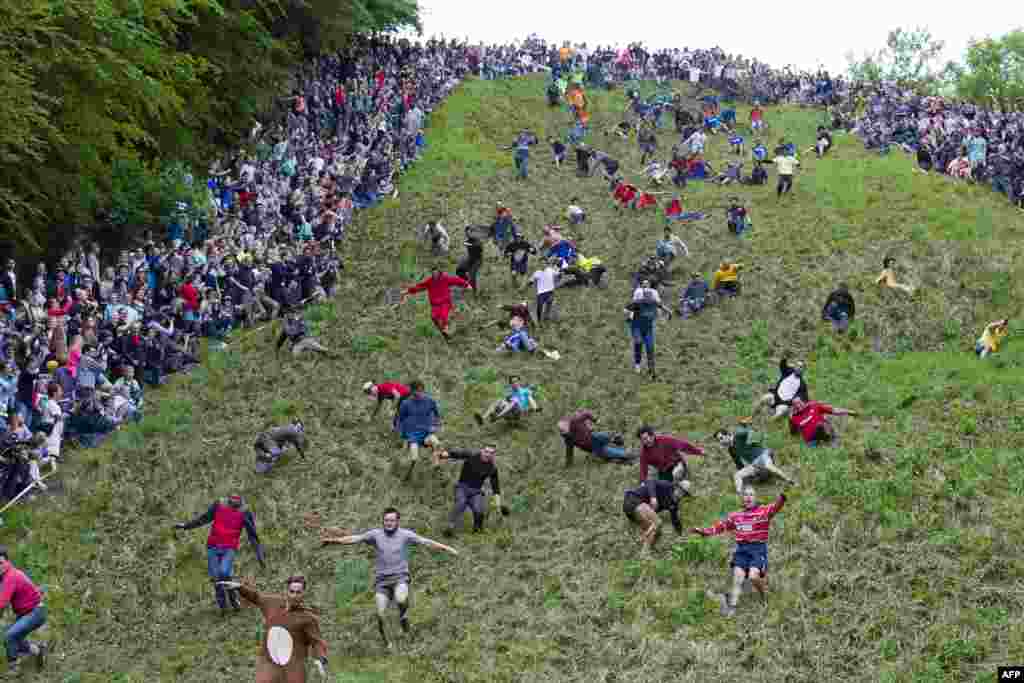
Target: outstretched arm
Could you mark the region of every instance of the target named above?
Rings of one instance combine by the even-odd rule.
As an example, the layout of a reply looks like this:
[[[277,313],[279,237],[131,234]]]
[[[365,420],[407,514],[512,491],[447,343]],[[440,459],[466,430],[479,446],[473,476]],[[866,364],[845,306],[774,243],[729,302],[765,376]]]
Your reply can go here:
[[[420,537],[421,544],[426,546],[434,550],[442,551],[457,556],[458,552],[453,548],[449,546],[424,537]]]
[[[215,503],[210,505],[207,511],[192,520],[188,522],[175,525],[177,529],[188,530],[212,523],[216,509],[217,504]]]

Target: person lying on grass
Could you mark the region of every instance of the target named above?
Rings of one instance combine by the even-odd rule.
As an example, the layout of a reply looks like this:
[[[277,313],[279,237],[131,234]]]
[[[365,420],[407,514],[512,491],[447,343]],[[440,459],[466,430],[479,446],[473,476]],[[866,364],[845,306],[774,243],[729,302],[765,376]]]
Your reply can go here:
[[[510,321],[510,327],[512,331],[495,350],[497,353],[516,352],[521,351],[531,353],[539,352],[551,359],[556,360],[560,359],[560,354],[556,351],[541,349],[537,343],[529,334],[526,328],[524,319],[514,315]]]
[[[747,486],[742,491],[743,509],[729,514],[711,526],[703,528],[692,528],[691,532],[704,536],[716,536],[730,531],[735,535],[736,545],[730,565],[732,572],[731,593],[710,594],[720,603],[720,612],[723,616],[732,617],[737,607],[744,580],[749,578],[756,592],[760,594],[765,605],[767,601],[768,540],[772,520],[783,508],[787,499],[785,493],[780,493],[778,498],[770,505],[758,505],[753,487]]]
[[[1008,335],[1009,329],[1009,318],[990,322],[985,328],[980,338],[976,341],[975,348],[975,352],[978,357],[983,358],[987,357],[989,354],[997,352],[1001,341]]]

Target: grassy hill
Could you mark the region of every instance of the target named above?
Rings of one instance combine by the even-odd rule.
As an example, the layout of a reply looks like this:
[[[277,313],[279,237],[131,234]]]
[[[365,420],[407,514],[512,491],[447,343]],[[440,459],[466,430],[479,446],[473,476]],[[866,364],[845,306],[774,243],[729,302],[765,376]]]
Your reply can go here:
[[[431,116],[428,152],[382,209],[362,214],[346,245],[347,272],[337,302],[308,313],[327,344],[345,353],[338,362],[275,360],[271,345],[278,324],[241,333],[229,354],[211,354],[205,366],[149,395],[146,420],[101,449],[76,453],[62,471],[67,495],[6,513],[0,539],[16,547],[16,561],[49,589],[50,637],[58,648],[45,679],[70,683],[251,680],[261,624],[253,609],[223,619],[213,608],[205,567],[205,532],[172,532],[171,525],[201,512],[213,498],[241,490],[255,512],[270,562],[262,573],[244,542],[237,569],[273,591],[293,571],[306,572],[332,651],[332,680],[348,682],[579,681],[992,681],[998,664],[1024,662],[1022,531],[1024,343],[1012,338],[1004,351],[981,363],[970,350],[987,321],[1020,313],[1023,217],[986,189],[912,173],[909,158],[869,154],[853,139],[839,135],[834,155],[820,162],[805,154],[793,197],[776,203],[774,188],[690,186],[687,207],[720,206],[729,193],[743,196],[756,224],[752,236],[739,241],[727,232],[721,209],[709,220],[677,228],[693,253],[676,266],[680,285],[690,270],[710,274],[724,256],[746,263],[741,297],[686,321],[660,322],[658,332],[660,382],[633,373],[621,308],[629,293],[629,272],[653,249],[662,227],[661,212],[617,213],[600,179],[579,179],[535,153],[529,181],[516,183],[507,146],[523,125],[543,135],[564,133],[567,114],[545,107],[542,79],[467,83]],[[863,418],[841,418],[842,444],[836,449],[805,449],[779,425],[768,427],[769,444],[801,484],[773,529],[770,607],[745,597],[734,620],[723,620],[704,592],[725,587],[730,540],[679,538],[669,529],[646,560],[621,514],[621,492],[637,480],[636,468],[583,461],[567,472],[554,421],[579,406],[593,407],[608,427],[632,434],[643,420],[709,446],[713,431],[750,412],[751,401],[773,382],[784,349],[807,359],[811,396],[860,411]],[[368,549],[321,549],[302,515],[317,512],[326,524],[361,530],[377,524],[383,507],[397,504],[407,527],[440,538],[458,470],[422,468],[413,483],[402,486],[390,469],[399,447],[384,415],[370,422],[362,381],[421,378],[442,405],[444,444],[467,447],[493,437],[501,446],[503,488],[515,514],[478,535],[457,537],[458,559],[419,551],[413,558],[414,633],[390,656],[382,652],[374,624]],[[413,238],[416,225],[445,214],[457,245],[461,221],[488,222],[498,200],[507,202],[531,237],[560,216],[572,196],[580,197],[590,216],[576,236],[583,254],[603,257],[613,275],[608,290],[559,290],[560,321],[539,334],[564,360],[496,356],[498,306],[533,295],[507,292],[507,267],[491,253],[482,273],[482,294],[459,305],[450,347],[432,330],[424,298],[395,309],[384,305],[383,290],[425,275],[433,261]],[[737,507],[729,456],[714,448],[691,467],[696,498],[684,506],[684,525],[702,525]],[[268,478],[252,473],[254,434],[295,415],[303,417],[314,442],[311,458],[290,458]],[[518,427],[477,428],[471,416],[499,395],[510,370],[539,386],[544,412]],[[851,284],[859,314],[847,338],[836,338],[819,318],[824,297],[840,280]],[[772,144],[783,134],[808,147],[821,112],[783,107],[769,111]],[[872,284],[885,255],[895,255],[918,294],[880,291]],[[621,91],[591,94],[597,130],[615,123],[625,101]],[[636,145],[597,134],[590,141],[623,160],[626,172],[640,169]],[[726,142],[720,135],[708,144],[713,163],[727,158]]]

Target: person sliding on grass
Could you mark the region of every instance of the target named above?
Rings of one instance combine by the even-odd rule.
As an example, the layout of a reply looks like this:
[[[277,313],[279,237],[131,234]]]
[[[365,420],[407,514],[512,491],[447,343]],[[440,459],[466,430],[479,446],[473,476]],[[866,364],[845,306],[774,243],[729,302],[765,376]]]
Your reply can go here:
[[[420,536],[410,530],[399,527],[400,514],[397,509],[390,507],[384,510],[381,527],[360,534],[340,536],[325,535],[320,538],[322,546],[333,544],[350,545],[363,542],[376,548],[375,585],[375,597],[378,627],[382,639],[389,650],[393,646],[388,638],[384,622],[389,604],[397,604],[402,631],[408,632],[410,627],[407,614],[409,603],[409,586],[411,579],[408,557],[408,545],[419,545],[457,555],[458,553],[454,548]]]
[[[837,288],[828,296],[822,311],[822,319],[831,323],[835,332],[844,333],[848,330],[849,326],[855,315],[856,307],[852,296],[849,292],[848,287],[845,283],[840,283]]]
[[[296,419],[289,425],[272,429],[262,433],[258,436],[254,446],[257,454],[256,473],[266,473],[279,461],[283,454],[283,448],[290,444],[294,446],[304,458],[305,454],[306,439],[304,432],[304,426],[300,419]]]
[[[472,289],[472,285],[463,278],[444,273],[440,267],[435,267],[430,277],[406,289],[401,299],[403,303],[408,296],[426,290],[431,309],[431,318],[435,326],[442,335],[446,342],[450,341],[449,326],[449,320],[452,304],[451,287],[459,287]]]
[[[208,573],[213,584],[216,602],[222,614],[226,613],[229,603],[236,611],[241,608],[237,590],[227,590],[222,582],[232,580],[234,558],[239,549],[241,533],[244,528],[250,544],[254,548],[259,563],[265,568],[264,552],[258,537],[252,512],[243,509],[243,498],[239,495],[230,495],[226,505],[216,500],[207,511],[189,522],[176,524],[174,528],[180,530],[189,530],[212,523],[207,542]]]
[[[411,394],[411,389],[402,383],[392,382],[375,383],[368,381],[363,386],[363,390],[369,398],[375,399],[375,407],[369,419],[372,419],[376,417],[385,401],[394,401],[394,413],[393,424],[397,427],[397,418],[399,409],[403,400]]]
[[[800,398],[794,398],[792,404],[792,413],[790,417],[790,433],[795,434],[799,433],[807,444],[813,447],[819,443],[828,442],[834,443],[838,438],[834,425],[827,418],[829,414],[855,416],[855,412],[850,410],[815,401],[805,401]]]
[[[640,463],[640,481],[647,481],[649,469],[654,468],[658,474],[657,478],[664,481],[673,481],[673,475],[680,479],[688,479],[688,466],[683,453],[705,456],[704,449],[677,437],[667,434],[656,434],[652,426],[644,425],[639,428],[637,435],[641,442]],[[681,474],[675,475],[676,468],[680,468]]]
[[[883,269],[875,282],[876,285],[902,290],[908,294],[914,294],[914,288],[909,285],[898,283],[893,269],[896,264],[895,259],[891,257],[886,257],[883,262]]]
[[[309,336],[308,327],[304,318],[301,308],[295,307],[288,311],[285,318],[283,328],[276,345],[276,353],[279,354],[282,347],[287,340],[291,345],[292,355],[297,356],[308,350],[323,355],[332,356],[331,352],[318,341],[315,337]]]
[[[574,448],[579,448],[605,460],[624,463],[633,461],[637,457],[635,453],[627,453],[624,447],[624,435],[607,432],[597,432],[593,429],[597,419],[590,410],[580,410],[573,414],[562,418],[557,424],[561,436],[565,444],[565,466],[569,467],[573,464]]]
[[[536,412],[541,411],[533,396],[533,392],[530,387],[522,385],[519,376],[512,375],[508,379],[509,386],[505,397],[492,404],[484,414],[474,413],[474,418],[479,426],[483,426],[486,421],[494,422],[507,416],[518,417],[531,411]]]
[[[641,540],[645,553],[653,548],[660,531],[659,526],[658,513],[668,510],[673,527],[680,536],[684,533],[679,514],[679,504],[683,497],[689,495],[690,482],[684,479],[669,481],[647,479],[639,487],[625,491],[623,501],[623,512],[629,521],[641,527]]]
[[[422,382],[413,380],[410,384],[411,395],[403,401],[398,409],[397,425],[402,439],[407,444],[410,455],[410,466],[403,480],[408,481],[418,460],[420,446],[427,446],[433,450],[439,443],[434,433],[440,421],[439,409],[435,400],[426,394]]]
[[[739,419],[739,427],[732,433],[725,429],[717,431],[714,436],[721,446],[726,449],[734,461],[737,469],[734,479],[737,495],[741,495],[746,479],[761,479],[765,473],[772,474],[781,478],[789,484],[797,483],[775,465],[772,449],[767,448],[760,444],[760,436],[755,436],[750,427],[752,419],[748,417]]]
[[[719,268],[713,275],[711,286],[712,291],[721,296],[737,296],[740,292],[740,285],[738,277],[738,271],[743,265],[726,260],[721,263]]]
[[[719,601],[721,614],[728,617],[733,616],[742,590],[743,582],[747,577],[766,605],[767,599],[768,542],[771,521],[783,508],[787,499],[784,492],[770,505],[757,505],[754,488],[747,485],[742,492],[743,510],[730,513],[723,519],[706,528],[691,528],[692,532],[704,536],[714,536],[730,531],[735,534],[736,546],[730,565],[732,569],[732,585],[730,594],[717,594],[713,596]]]
[[[474,521],[473,532],[477,533],[482,532],[487,510],[487,498],[483,491],[484,483],[489,479],[495,504],[503,516],[507,516],[510,511],[502,503],[498,471],[495,460],[496,456],[496,445],[490,444],[479,450],[461,449],[447,449],[435,455],[435,465],[439,465],[444,461],[458,460],[464,462],[455,489],[455,500],[444,535],[451,538],[461,525],[464,514],[467,508],[471,510]]]
[[[507,335],[500,346],[494,350],[499,353],[524,351],[530,353],[540,352],[549,359],[558,360],[560,356],[559,352],[550,350],[540,349],[538,343],[530,336],[523,319],[513,315],[509,323],[512,330],[511,334]]]
[[[631,303],[624,310],[629,317],[631,334],[633,341],[633,349],[634,371],[640,372],[643,353],[646,348],[647,363],[652,380],[656,378],[654,339],[655,324],[659,310],[664,311],[671,320],[672,315],[671,310],[662,304],[659,293],[651,287],[650,279],[645,278],[640,280],[639,285],[634,291]]]
[[[975,348],[976,355],[980,358],[986,358],[989,354],[997,352],[1002,339],[1006,337],[1009,331],[1009,318],[989,323],[985,328],[981,337],[976,341]]]
[[[771,392],[764,395],[755,403],[754,410],[755,415],[764,407],[772,408],[773,414],[770,419],[776,419],[789,414],[792,403],[795,398],[799,398],[804,401],[809,401],[808,389],[803,374],[805,366],[801,360],[790,366],[788,356],[782,356],[779,364],[780,378]]]

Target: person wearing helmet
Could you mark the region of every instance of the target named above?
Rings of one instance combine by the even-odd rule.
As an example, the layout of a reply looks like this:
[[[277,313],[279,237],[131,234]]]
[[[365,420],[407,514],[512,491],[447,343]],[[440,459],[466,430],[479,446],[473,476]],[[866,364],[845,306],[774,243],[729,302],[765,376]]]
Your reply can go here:
[[[304,431],[304,426],[301,420],[295,419],[291,424],[269,430],[260,434],[254,445],[257,455],[256,473],[266,473],[279,461],[283,454],[285,446],[292,445],[297,449],[300,455],[305,456],[306,439]]]
[[[217,501],[210,505],[206,512],[188,522],[175,524],[175,530],[188,530],[211,524],[207,542],[208,574],[214,586],[216,602],[223,614],[229,605],[237,611],[241,607],[237,589],[229,590],[219,582],[231,580],[233,572],[233,565],[240,543],[241,532],[244,529],[261,565],[265,567],[264,553],[258,537],[252,512],[244,509],[242,496],[236,494],[228,497],[227,504]]]
[[[656,541],[659,531],[658,513],[666,510],[670,513],[671,523],[678,534],[683,535],[683,528],[680,520],[678,507],[682,498],[689,495],[690,483],[685,477],[685,467],[678,466],[673,470],[673,481],[651,479],[645,480],[639,487],[625,491],[623,501],[623,511],[627,519],[641,528],[641,541],[645,551],[649,551]]]

